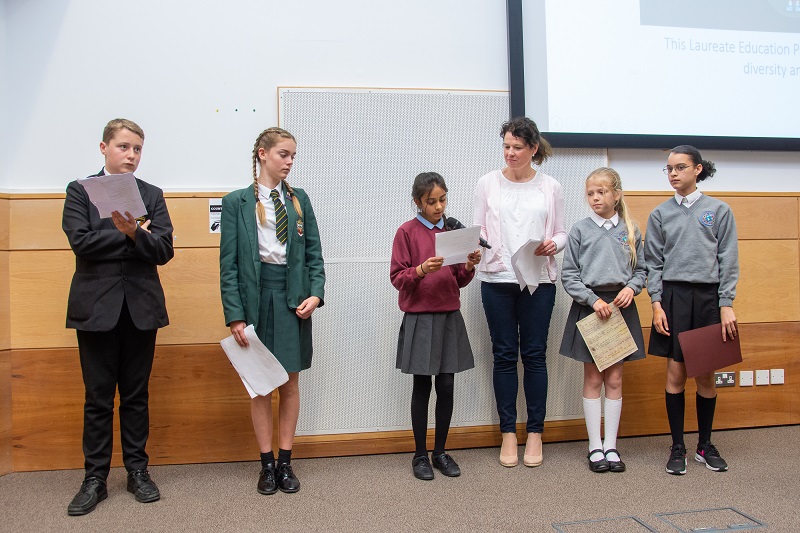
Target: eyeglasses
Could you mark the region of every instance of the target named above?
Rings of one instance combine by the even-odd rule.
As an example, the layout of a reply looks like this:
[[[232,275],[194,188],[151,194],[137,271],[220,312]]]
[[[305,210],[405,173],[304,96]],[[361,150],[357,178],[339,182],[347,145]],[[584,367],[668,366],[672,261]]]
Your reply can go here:
[[[677,173],[681,173],[687,169],[693,167],[694,165],[679,164],[674,167],[669,165],[665,166],[662,170],[666,175],[670,175],[674,169]]]

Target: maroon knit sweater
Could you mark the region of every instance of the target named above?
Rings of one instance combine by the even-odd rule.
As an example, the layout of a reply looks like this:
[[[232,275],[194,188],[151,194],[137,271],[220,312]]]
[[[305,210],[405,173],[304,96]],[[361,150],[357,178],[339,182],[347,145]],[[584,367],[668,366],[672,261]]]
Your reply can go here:
[[[419,279],[415,268],[429,258],[435,256],[435,234],[445,230],[436,228],[431,230],[415,218],[405,223],[398,228],[393,242],[390,272],[391,283],[399,290],[399,307],[403,312],[428,313],[453,311],[460,309],[460,288],[465,286],[474,278],[475,270],[467,271],[464,264],[446,266],[436,272],[428,274]]]

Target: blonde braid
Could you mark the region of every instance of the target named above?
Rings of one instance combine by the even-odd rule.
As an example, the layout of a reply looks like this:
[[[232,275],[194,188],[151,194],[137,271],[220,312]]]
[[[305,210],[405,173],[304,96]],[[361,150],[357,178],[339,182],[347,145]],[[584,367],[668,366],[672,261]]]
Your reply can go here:
[[[294,136],[286,130],[276,127],[270,127],[261,132],[256,141],[253,150],[253,169],[254,189],[257,205],[257,213],[259,221],[262,225],[266,224],[266,212],[264,206],[259,200],[257,176],[258,150],[262,148],[268,151],[278,143],[279,139],[290,139],[296,142]],[[290,195],[295,209],[302,221],[303,216],[299,201],[296,197],[292,188],[284,178],[283,182],[287,190]]]
[[[302,222],[303,215],[301,207],[299,201],[296,196],[293,188],[289,184],[285,178],[282,180],[291,198],[294,208]]]

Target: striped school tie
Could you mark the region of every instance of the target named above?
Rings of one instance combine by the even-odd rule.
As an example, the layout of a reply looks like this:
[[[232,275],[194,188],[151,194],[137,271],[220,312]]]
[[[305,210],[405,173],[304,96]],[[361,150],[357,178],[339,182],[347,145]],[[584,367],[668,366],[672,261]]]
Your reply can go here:
[[[288,236],[288,225],[287,214],[284,206],[279,197],[278,191],[273,189],[270,193],[270,196],[273,201],[275,207],[276,223],[276,237],[280,242],[285,244]]]

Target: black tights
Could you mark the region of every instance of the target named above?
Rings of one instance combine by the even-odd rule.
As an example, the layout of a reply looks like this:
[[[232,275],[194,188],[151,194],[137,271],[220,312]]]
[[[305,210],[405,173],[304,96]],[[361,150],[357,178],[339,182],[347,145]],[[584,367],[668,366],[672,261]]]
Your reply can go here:
[[[454,378],[454,373],[442,373],[435,377],[436,400],[435,413],[436,420],[435,429],[434,455],[444,453],[446,442],[453,410]],[[431,375],[414,375],[413,388],[411,402],[411,417],[416,449],[416,455],[427,455],[427,450],[426,440],[428,419],[428,406],[432,385]]]

